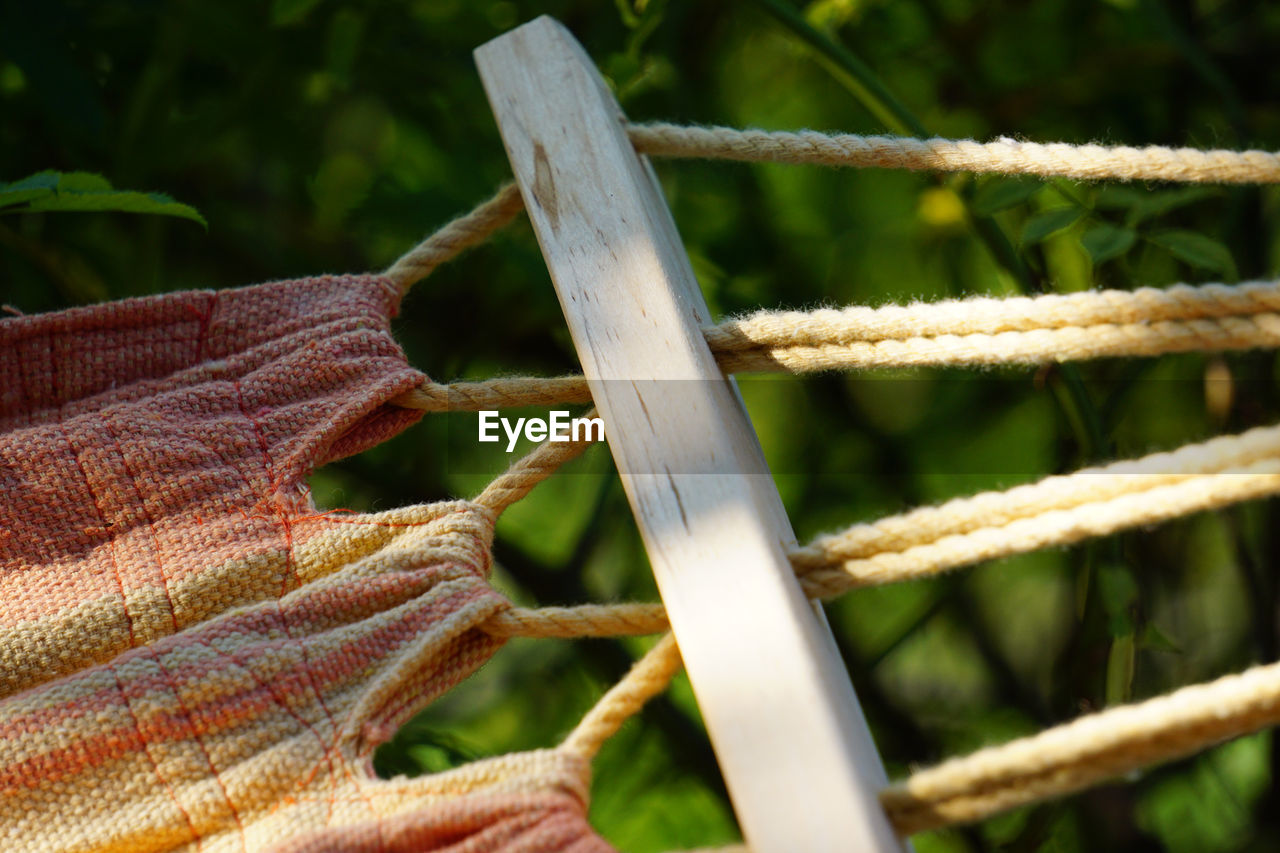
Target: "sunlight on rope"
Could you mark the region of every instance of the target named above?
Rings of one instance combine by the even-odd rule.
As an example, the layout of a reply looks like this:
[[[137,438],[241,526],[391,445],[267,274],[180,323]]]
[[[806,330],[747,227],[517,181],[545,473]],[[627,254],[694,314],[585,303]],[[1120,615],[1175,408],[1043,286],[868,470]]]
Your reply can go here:
[[[1028,737],[973,753],[915,773],[881,793],[881,800],[899,833],[908,834],[955,823],[974,821],[1014,807],[1050,797],[1066,795],[1144,767],[1193,754],[1228,739],[1280,723],[1280,664],[1269,664],[1209,683],[1185,687],[1165,696],[1092,714]]]
[[[917,170],[990,172],[1092,180],[1154,180],[1199,183],[1280,183],[1280,154],[1262,151],[1201,150],[1186,148],[1045,144],[1004,139],[987,143],[965,140],[823,134],[811,131],[781,132],[656,124],[630,125],[628,132],[639,153],[662,157],[724,159],[858,167],[900,168]],[[402,294],[441,264],[483,241],[513,220],[523,206],[516,186],[510,182],[477,208],[442,227],[400,258],[385,272]]]
[[[1280,346],[1280,282],[1266,281],[1238,284],[1175,285],[1165,289],[1116,290],[998,299],[987,297],[875,308],[858,306],[810,311],[764,311],[704,329],[709,344],[725,372],[816,372],[845,369],[1036,364],[1197,351],[1218,352]],[[429,411],[471,411],[508,407],[588,402],[591,394],[582,376],[552,377],[513,377],[449,384],[429,383],[396,399],[397,405]]]
[[[1039,364],[1091,358],[1280,347],[1280,282],[1266,281],[996,299],[983,297],[926,304],[799,311],[763,311],[703,330],[724,371],[820,370],[927,365]],[[1000,557],[1084,540],[1280,492],[1280,426],[1272,426],[941,504],[821,536],[789,553],[806,595],[824,599],[860,586],[904,581]],[[881,800],[896,830],[905,834],[981,819],[1016,806],[1071,792],[1280,722],[1280,664],[1272,664],[1141,703],[1117,707],[917,772],[881,793]],[[1117,147],[786,133],[652,124],[628,128],[640,154],[868,167],[991,172],[1072,178],[1240,183],[1280,183],[1280,156],[1269,152]],[[662,604],[624,603],[500,610],[481,627],[493,637],[576,637],[658,633],[668,628]],[[523,377],[424,385],[394,400],[399,406],[435,412],[590,402],[590,391],[581,375],[550,378]],[[662,691],[681,665],[674,638],[668,633],[585,717],[559,749],[585,760],[651,697]],[[401,295],[442,263],[493,235],[521,210],[520,194],[510,183],[484,204],[447,224],[397,261],[385,274]],[[589,445],[583,442],[545,442],[490,483],[470,506],[490,522]]]
[[[716,127],[696,127],[657,123],[630,126],[629,134],[638,151],[653,156],[920,170],[987,172],[1092,180],[1153,180],[1204,183],[1280,183],[1280,155],[1263,151],[1202,150],[1186,148],[1045,144],[1007,139],[984,143],[971,140],[826,134],[810,131],[784,132]]]

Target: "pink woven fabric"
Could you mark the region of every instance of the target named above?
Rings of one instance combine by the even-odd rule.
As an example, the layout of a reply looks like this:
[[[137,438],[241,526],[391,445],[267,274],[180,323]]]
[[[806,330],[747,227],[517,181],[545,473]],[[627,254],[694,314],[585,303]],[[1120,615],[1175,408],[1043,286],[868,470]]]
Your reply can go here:
[[[363,515],[315,511],[304,482],[314,466],[365,449],[413,423],[419,415],[387,402],[421,382],[388,331],[396,296],[387,282],[372,276],[314,278],[217,293],[181,293],[0,321],[0,613],[0,849],[18,851],[306,850],[469,851],[608,850],[583,820],[586,768],[555,752],[503,757],[424,779],[381,781],[370,772],[371,749],[417,709],[472,672],[501,645],[480,627],[507,604],[486,582],[493,519],[484,508],[462,501]]]

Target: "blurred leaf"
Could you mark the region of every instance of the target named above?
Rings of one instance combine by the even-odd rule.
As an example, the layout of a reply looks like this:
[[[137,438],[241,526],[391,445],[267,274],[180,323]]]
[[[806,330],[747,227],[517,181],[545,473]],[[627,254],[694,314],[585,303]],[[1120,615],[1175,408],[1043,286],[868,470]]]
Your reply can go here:
[[[50,212],[121,212],[173,216],[198,222],[207,228],[207,222],[194,208],[176,201],[166,194],[116,190],[102,176],[86,172],[61,173],[45,171],[0,188],[0,209],[14,207],[0,212],[11,213]]]
[[[640,73],[640,60],[636,57],[624,52],[614,52],[602,64],[602,69],[607,79],[613,82],[615,91],[621,88]]]
[[[1210,187],[1191,186],[1153,193],[1146,197],[1143,202],[1133,208],[1128,219],[1129,224],[1136,224],[1145,220],[1163,215],[1171,211],[1220,194],[1220,190]]]
[[[1215,187],[1192,186],[1163,190],[1145,190],[1124,186],[1109,186],[1098,192],[1095,204],[1101,208],[1126,210],[1126,224],[1132,226],[1202,200],[1220,195],[1221,191]]]
[[[52,171],[44,171],[10,184],[0,184],[0,208],[26,202],[33,199],[52,194],[58,183],[59,174]]]
[[[1159,840],[1159,848],[1174,853],[1227,853],[1233,851],[1274,849],[1273,838],[1259,831],[1255,805],[1271,786],[1269,760],[1271,732],[1263,732],[1229,742],[1163,774],[1153,774],[1149,783],[1139,789],[1136,816],[1136,825]]]
[[[624,25],[632,30],[639,25],[641,20],[639,15],[632,9],[629,0],[615,0],[615,6]]]
[[[987,181],[973,195],[972,210],[976,215],[987,216],[1013,207],[1024,202],[1043,188],[1044,184],[1038,181],[1001,179]]]
[[[1233,280],[1237,277],[1236,267],[1229,249],[1219,241],[1197,232],[1178,229],[1155,232],[1147,237],[1150,241],[1165,249],[1175,257],[1193,266],[1220,274],[1226,279]]]
[[[366,198],[373,180],[373,170],[363,157],[350,152],[341,152],[324,161],[309,188],[316,207],[317,221],[327,228],[334,227],[342,221],[350,211],[359,206]]]
[[[328,71],[345,84],[348,81],[363,40],[365,21],[362,15],[350,9],[344,8],[335,13],[329,28],[328,45]]]
[[[58,193],[77,192],[91,193],[96,192],[107,192],[113,189],[110,183],[100,175],[88,172],[72,172],[60,174],[56,187]]]
[[[1122,255],[1136,243],[1137,235],[1132,229],[1116,226],[1108,223],[1101,223],[1090,228],[1081,236],[1081,243],[1095,266]]]
[[[803,14],[812,26],[825,33],[833,33],[860,17],[871,4],[863,0],[816,0],[806,7]]]
[[[172,216],[192,220],[207,228],[207,222],[194,208],[176,201],[166,194],[123,191],[67,193],[61,191],[54,195],[34,200],[20,212],[58,211],[91,212],[103,212],[108,211]]]
[[[65,3],[43,0],[39,2],[0,2],[0,54],[20,71],[31,103],[41,110],[51,125],[57,128],[62,142],[75,140],[98,141],[106,125],[106,111],[101,96],[101,88],[90,69],[85,67],[84,48],[68,30],[75,18]]]
[[[1140,590],[1130,567],[1122,563],[1108,561],[1100,564],[1097,571],[1098,592],[1106,618],[1108,633],[1112,639],[1108,655],[1105,678],[1105,702],[1110,706],[1126,703],[1132,698],[1132,687],[1136,663],[1135,614],[1140,598]]]
[[[273,0],[271,10],[271,22],[273,26],[288,26],[301,22],[322,0]]]
[[[1108,562],[1100,565],[1097,574],[1098,593],[1107,617],[1109,635],[1115,638],[1132,635],[1134,629],[1133,610],[1140,597],[1140,591],[1133,574],[1129,567],[1121,563]]]
[[[1051,209],[1037,213],[1028,219],[1022,231],[1022,244],[1027,245],[1041,242],[1056,233],[1065,229],[1073,224],[1083,216],[1085,211],[1075,206]]]
[[[1165,634],[1152,622],[1147,622],[1143,628],[1140,644],[1142,648],[1152,650],[1170,652],[1179,654],[1183,653],[1183,649]]]
[[[1109,185],[1100,189],[1095,198],[1094,203],[1097,207],[1105,209],[1128,209],[1142,204],[1148,192],[1124,185]]]
[[[1132,633],[1114,638],[1109,651],[1107,666],[1105,690],[1105,698],[1107,706],[1114,706],[1129,702],[1132,697],[1132,686],[1135,669],[1135,643]]]

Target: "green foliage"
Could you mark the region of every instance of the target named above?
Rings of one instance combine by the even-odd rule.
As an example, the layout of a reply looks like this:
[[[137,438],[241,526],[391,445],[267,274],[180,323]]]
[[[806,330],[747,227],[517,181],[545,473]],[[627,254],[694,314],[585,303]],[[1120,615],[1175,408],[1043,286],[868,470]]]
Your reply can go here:
[[[272,0],[271,7],[271,23],[276,26],[288,26],[302,22],[314,8],[320,4],[321,0]]]
[[[1066,207],[1041,211],[1030,217],[1026,222],[1022,231],[1022,244],[1027,245],[1039,243],[1051,236],[1071,226],[1083,216],[1085,211],[1075,207]]]
[[[1153,232],[1147,237],[1153,243],[1167,250],[1170,254],[1194,267],[1220,275],[1229,280],[1234,280],[1237,276],[1235,264],[1229,248],[1221,242],[1209,236],[1193,231],[1181,229],[1172,229]]]
[[[1001,178],[985,181],[972,198],[972,210],[980,216],[988,216],[1017,206],[1025,202],[1043,188],[1043,182],[1029,179],[1015,180]]]
[[[1273,734],[1265,733],[1241,739],[1213,750],[1191,762],[1186,772],[1175,774],[1156,774],[1138,805],[1138,821],[1172,853],[1222,853],[1244,849],[1266,849],[1258,841],[1248,806],[1264,792],[1269,784],[1268,755]]]
[[[120,212],[171,216],[193,220],[207,227],[207,222],[194,208],[177,202],[165,194],[115,190],[107,180],[100,175],[87,172],[62,173],[51,171],[43,171],[9,184],[0,184],[0,213],[79,212]]]
[[[441,223],[485,198],[510,171],[470,57],[475,46],[540,13],[562,19],[595,57],[631,118],[790,129],[1280,150],[1279,9],[1274,4],[935,0],[762,0],[741,4],[647,0],[411,0],[401,3],[318,0],[168,4],[131,0],[0,2],[0,175],[30,177],[0,188],[0,304],[31,312],[161,291],[382,268]],[[829,617],[891,775],[1078,716],[1280,657],[1280,508],[1270,501],[963,570],[938,579],[855,592],[829,607]],[[658,161],[657,169],[708,302],[719,316],[764,307],[858,304],[1275,277],[1280,270],[1280,194],[1274,188],[1181,186]],[[1269,352],[987,371],[917,370],[846,376],[746,378],[740,384],[799,538],[933,502],[1280,420],[1280,366]],[[925,851],[1269,850],[1280,846],[1280,752],[1265,733],[1079,796],[915,839]],[[485,755],[552,746],[647,646],[629,641],[512,641],[476,676],[430,705],[376,754],[382,775],[433,773]],[[576,370],[577,361],[533,234],[522,222],[416,286],[394,328],[413,364],[439,380]],[[522,605],[650,599],[657,593],[610,456],[599,448],[535,491],[500,522],[494,585]],[[605,836],[632,853],[714,845],[735,839],[733,815],[687,681],[682,680],[607,746],[595,769],[591,818]],[[327,466],[310,480],[318,505],[365,510],[474,494],[509,457],[474,441],[475,415],[434,416],[374,451]],[[1230,404],[1210,406],[1205,375],[1229,374]],[[163,187],[179,198],[113,190],[98,174],[124,187]],[[103,211],[97,216],[40,216],[67,209]],[[213,224],[207,232],[177,224],[175,217]]]
[[[1102,222],[1092,226],[1081,235],[1081,244],[1089,256],[1092,263],[1096,266],[1124,255],[1133,247],[1137,240],[1137,233],[1131,228],[1116,226],[1106,222]]]
[[[1216,187],[1188,186],[1156,191],[1136,189],[1128,186],[1114,185],[1103,188],[1098,194],[1097,206],[1124,210],[1126,225],[1132,226],[1206,199],[1222,196],[1222,191]]]

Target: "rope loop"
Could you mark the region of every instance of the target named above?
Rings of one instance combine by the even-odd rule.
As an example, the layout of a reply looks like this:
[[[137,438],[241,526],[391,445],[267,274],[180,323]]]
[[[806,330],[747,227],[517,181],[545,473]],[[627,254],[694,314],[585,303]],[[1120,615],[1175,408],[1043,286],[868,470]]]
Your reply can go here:
[[[997,299],[984,297],[902,306],[760,312],[703,329],[724,372],[765,371],[807,372],[888,367],[1035,364],[1108,357],[1280,347],[1280,280]],[[1280,492],[1280,424],[1012,489],[953,501],[819,537],[789,554],[803,589],[812,598],[833,597],[858,587],[922,577],[985,560],[1074,542]],[[987,816],[1205,748],[1218,741],[1280,723],[1280,665],[1272,664],[1139,704],[1110,710],[913,774],[882,793],[881,801],[898,831],[906,834]],[[1062,177],[1080,180],[1149,180],[1206,183],[1280,183],[1280,155],[1274,152],[1034,143],[841,135],[650,124],[627,129],[637,152],[654,156]],[[493,637],[604,637],[660,633],[670,627],[662,604],[627,603],[536,608],[506,607],[480,627]],[[669,632],[590,710],[554,754],[584,770],[608,738],[669,684],[682,665],[675,639]],[[519,377],[441,384],[429,381],[391,402],[433,413],[591,402],[590,390],[582,376]],[[443,263],[485,240],[514,220],[524,205],[516,184],[508,183],[475,209],[449,222],[397,260],[385,273],[400,295]],[[589,439],[542,444],[493,480],[471,503],[477,524],[490,530],[503,511],[592,444]]]

